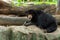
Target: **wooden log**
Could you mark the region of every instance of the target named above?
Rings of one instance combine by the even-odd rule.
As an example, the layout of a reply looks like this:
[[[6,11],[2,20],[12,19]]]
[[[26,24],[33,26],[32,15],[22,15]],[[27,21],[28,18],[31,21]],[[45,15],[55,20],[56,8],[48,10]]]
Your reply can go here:
[[[3,15],[2,17],[0,14],[0,25],[19,25],[23,24],[26,20],[29,20],[25,17],[17,17],[5,16]]]
[[[41,31],[41,29],[36,27],[35,25],[32,25],[27,27],[25,26],[9,26],[12,31],[12,35],[11,33],[12,37],[11,35],[11,40],[52,40],[56,39],[60,40],[60,30],[59,32],[60,28],[55,31],[56,32],[50,33],[44,33],[42,29]]]

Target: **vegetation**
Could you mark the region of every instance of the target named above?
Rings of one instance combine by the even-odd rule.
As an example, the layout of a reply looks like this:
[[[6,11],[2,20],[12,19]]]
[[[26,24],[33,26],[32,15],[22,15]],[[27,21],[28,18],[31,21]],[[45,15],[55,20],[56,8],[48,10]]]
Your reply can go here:
[[[34,2],[32,3],[36,5],[44,3],[49,4],[55,4],[56,5],[57,4],[57,0],[12,0],[12,5],[16,6],[27,5],[29,1],[30,2]]]

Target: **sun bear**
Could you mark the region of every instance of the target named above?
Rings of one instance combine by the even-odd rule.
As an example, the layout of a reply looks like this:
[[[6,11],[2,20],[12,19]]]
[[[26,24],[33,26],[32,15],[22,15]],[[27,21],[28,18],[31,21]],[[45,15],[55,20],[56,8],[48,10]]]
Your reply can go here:
[[[27,18],[31,19],[29,20],[31,21],[27,21],[23,24],[26,26],[32,25],[36,25],[37,27],[41,29],[46,30],[45,32],[49,33],[53,33],[52,32],[56,31],[57,27],[56,19],[50,14],[48,14],[46,13],[41,10],[34,10],[32,9],[25,12],[27,14]]]

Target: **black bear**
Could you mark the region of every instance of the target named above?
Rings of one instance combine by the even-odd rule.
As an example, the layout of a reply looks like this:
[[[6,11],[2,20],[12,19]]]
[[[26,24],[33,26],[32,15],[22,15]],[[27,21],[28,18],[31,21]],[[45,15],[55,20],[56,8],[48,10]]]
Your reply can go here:
[[[44,12],[40,10],[34,10],[32,9],[25,12],[26,13],[28,18],[32,20],[29,21],[25,21],[27,22],[23,25],[35,25],[40,28],[46,30],[47,33],[51,33],[55,31],[56,31],[57,27],[57,24],[55,18],[51,15]]]

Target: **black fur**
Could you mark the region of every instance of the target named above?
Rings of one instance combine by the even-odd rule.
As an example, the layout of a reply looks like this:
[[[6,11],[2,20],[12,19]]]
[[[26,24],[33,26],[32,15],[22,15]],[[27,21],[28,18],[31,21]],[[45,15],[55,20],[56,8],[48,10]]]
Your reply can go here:
[[[38,10],[29,10],[25,12],[28,14],[32,14],[33,18],[32,16],[32,19],[29,21],[38,27],[44,29],[48,30],[47,31],[47,33],[49,33],[54,32],[57,28],[57,24],[55,19],[52,15],[42,12],[44,11]]]

